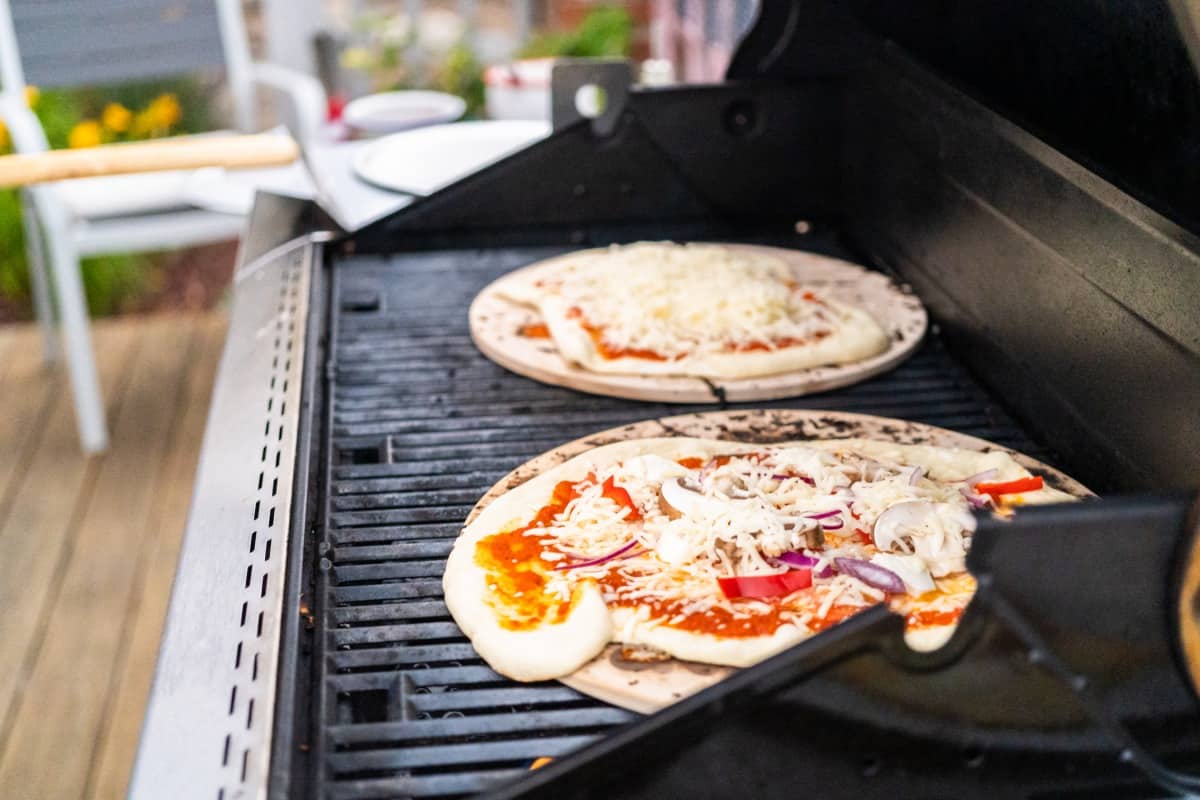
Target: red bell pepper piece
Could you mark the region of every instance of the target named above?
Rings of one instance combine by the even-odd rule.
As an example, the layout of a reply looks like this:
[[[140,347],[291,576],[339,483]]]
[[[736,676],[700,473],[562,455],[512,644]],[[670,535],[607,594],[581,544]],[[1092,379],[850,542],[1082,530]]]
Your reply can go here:
[[[633,502],[627,490],[621,487],[615,485],[613,477],[611,476],[605,480],[602,486],[602,492],[603,496],[611,500],[618,505],[630,509],[630,513],[625,518],[626,521],[637,521],[642,519],[642,515],[637,507]]]
[[[1045,482],[1041,476],[1031,476],[1003,482],[980,482],[974,486],[977,492],[997,497],[1001,495],[1035,491],[1043,488]]]
[[[725,596],[731,599],[740,598],[760,598],[782,596],[812,586],[812,574],[810,568],[799,568],[776,574],[718,578],[718,583]]]

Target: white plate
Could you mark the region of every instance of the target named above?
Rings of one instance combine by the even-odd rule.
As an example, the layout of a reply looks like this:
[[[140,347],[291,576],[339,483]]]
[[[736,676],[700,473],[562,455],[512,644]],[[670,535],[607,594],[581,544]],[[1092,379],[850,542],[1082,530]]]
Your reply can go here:
[[[424,126],[455,121],[466,111],[466,103],[457,96],[431,91],[396,91],[365,96],[349,103],[344,109],[342,119],[347,125],[362,132],[374,134],[388,134]]]
[[[551,126],[543,121],[514,121],[471,122],[434,126],[397,134],[369,143],[356,153],[353,162],[354,171],[361,179],[381,188],[417,195],[429,194],[511,154],[550,134]]]

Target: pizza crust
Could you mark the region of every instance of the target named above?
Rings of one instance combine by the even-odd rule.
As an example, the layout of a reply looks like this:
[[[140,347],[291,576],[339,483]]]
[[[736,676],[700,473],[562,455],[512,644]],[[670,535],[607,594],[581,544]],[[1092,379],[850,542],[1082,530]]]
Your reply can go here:
[[[722,638],[707,634],[688,631],[638,619],[635,612],[628,608],[611,608],[615,641],[621,644],[652,647],[681,660],[726,666],[741,667],[751,666],[810,637],[811,632],[789,624],[782,625],[771,636],[755,637]]]
[[[679,629],[638,618],[630,608],[607,608],[599,589],[588,581],[577,586],[578,598],[563,623],[543,625],[531,631],[512,631],[501,626],[486,601],[486,572],[474,561],[475,545],[484,537],[524,525],[536,510],[542,507],[559,481],[581,481],[595,468],[641,456],[656,456],[670,460],[757,451],[764,445],[676,436],[622,441],[592,449],[542,473],[493,500],[463,531],[450,554],[443,580],[447,607],[481,656],[497,671],[523,682],[567,676],[599,654],[610,641],[653,647],[681,660],[740,667],[752,664],[814,635],[809,630],[786,624],[767,637],[722,637]],[[795,446],[834,450],[848,448],[864,454],[926,468],[932,476],[952,481],[994,468],[1002,480],[1030,474],[1007,453],[899,444],[861,439],[773,442],[772,448]],[[906,641],[917,650],[937,650],[951,635],[955,626],[939,626],[906,631]],[[1048,487],[1021,495],[1021,502],[1042,503],[1074,500],[1072,496]]]

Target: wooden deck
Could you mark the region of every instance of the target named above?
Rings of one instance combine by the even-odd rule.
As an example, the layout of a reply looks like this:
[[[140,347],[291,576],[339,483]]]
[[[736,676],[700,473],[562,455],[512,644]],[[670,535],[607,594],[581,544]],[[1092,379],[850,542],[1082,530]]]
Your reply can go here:
[[[113,445],[105,455],[85,459],[78,449],[69,389],[64,370],[43,368],[37,331],[32,325],[0,326],[0,609],[0,798],[123,798],[135,752],[188,505],[213,379],[224,338],[225,318],[211,314],[144,317],[96,323],[93,335]]]

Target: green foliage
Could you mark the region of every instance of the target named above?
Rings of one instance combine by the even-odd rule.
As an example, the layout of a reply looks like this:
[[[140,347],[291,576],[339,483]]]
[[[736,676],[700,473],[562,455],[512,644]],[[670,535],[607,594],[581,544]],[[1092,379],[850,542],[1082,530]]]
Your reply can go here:
[[[116,102],[130,109],[144,109],[165,93],[173,94],[178,100],[182,116],[177,124],[171,126],[172,133],[196,132],[211,129],[212,122],[206,87],[199,81],[185,78],[166,82],[142,83],[71,91],[45,90],[36,93],[33,108],[53,149],[67,148],[71,131],[82,120],[99,117],[107,104]],[[153,281],[154,258],[141,254],[115,254],[84,259],[82,265],[83,284],[91,313],[98,316],[118,313],[149,289]],[[31,315],[31,279],[26,259],[20,194],[14,190],[0,191],[0,294]],[[11,144],[5,136],[1,152],[10,152]]]
[[[148,107],[155,99],[164,94],[170,94],[176,96],[182,112],[181,120],[171,128],[172,135],[201,132],[219,127],[213,119],[209,100],[210,88],[201,81],[190,77],[166,80],[134,82],[108,87],[91,87],[73,92],[81,116],[85,118],[98,118],[108,103],[118,103],[130,109],[140,109]]]
[[[17,301],[27,300],[30,292],[28,271],[26,267],[24,249],[24,239],[20,201],[15,190],[0,191],[0,294]]]
[[[435,76],[434,87],[438,90],[461,97],[467,104],[466,115],[477,116],[484,106],[484,92],[483,69],[472,50],[464,43],[460,43],[448,52],[444,61],[438,69]]]
[[[83,283],[90,313],[95,316],[105,316],[122,312],[128,304],[142,296],[154,283],[154,258],[145,254],[115,254],[85,258],[82,262]]]
[[[563,33],[543,33],[531,39],[519,53],[521,58],[554,57],[593,58],[612,58],[627,57],[630,53],[633,29],[632,19],[624,8],[617,6],[601,6],[591,10],[574,31]]]
[[[150,286],[152,261],[148,256],[137,254],[116,254],[83,259],[82,274],[85,293],[91,313],[97,317],[118,313],[131,301],[140,296]],[[31,312],[31,277],[26,260],[24,231],[20,196],[16,190],[0,191],[0,295]]]
[[[34,112],[41,122],[51,149],[61,149],[68,147],[68,138],[71,130],[84,116],[77,98],[69,93],[57,90],[47,90],[39,93],[34,105]]]

